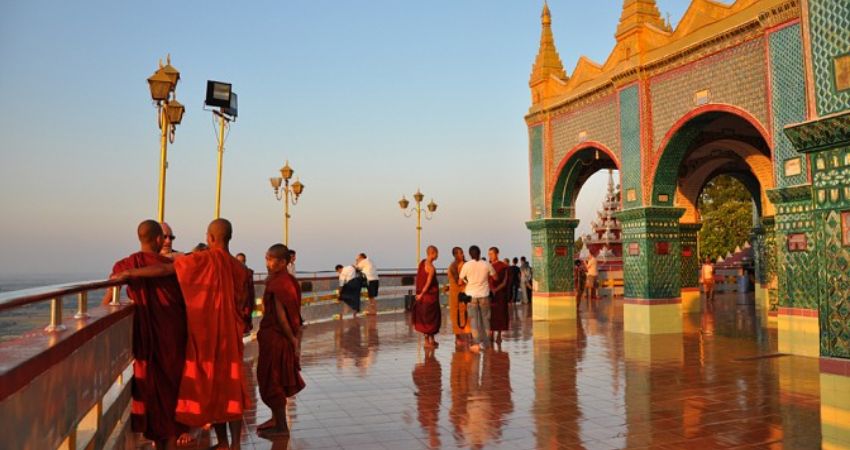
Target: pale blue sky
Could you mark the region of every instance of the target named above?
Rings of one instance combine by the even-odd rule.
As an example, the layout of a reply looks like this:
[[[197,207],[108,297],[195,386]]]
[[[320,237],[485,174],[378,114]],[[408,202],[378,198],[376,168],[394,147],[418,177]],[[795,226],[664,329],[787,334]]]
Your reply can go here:
[[[169,53],[182,76],[177,93],[187,112],[170,149],[166,217],[177,233],[177,248],[188,249],[200,241],[213,214],[216,144],[210,113],[202,110],[206,79],[230,81],[239,95],[240,116],[229,136],[225,156],[222,212],[235,224],[234,250],[247,252],[250,264],[259,269],[264,248],[281,239],[281,205],[274,200],[268,181],[288,158],[307,189],[292,214],[291,245],[299,251],[301,270],[321,270],[352,260],[357,251],[368,252],[380,267],[412,266],[415,258],[415,222],[402,216],[396,201],[419,188],[440,205],[435,219],[424,224],[423,243],[434,243],[442,249],[441,265],[448,264],[451,245],[499,245],[507,256],[529,255],[527,135],[523,117],[529,105],[528,76],[539,42],[541,1],[322,1],[290,2],[3,2],[0,6],[0,90],[3,94],[0,123],[1,274],[40,273],[105,274],[116,259],[136,249],[135,225],[156,215],[158,130],[145,79],[155,70],[157,60]],[[571,72],[580,53],[602,62],[613,46],[622,0],[578,1],[552,0],[553,30],[565,66]],[[677,20],[688,4],[682,0],[659,0],[660,9]],[[604,190],[605,175],[585,187],[583,197]],[[590,217],[598,205],[598,197],[587,200],[579,216]]]

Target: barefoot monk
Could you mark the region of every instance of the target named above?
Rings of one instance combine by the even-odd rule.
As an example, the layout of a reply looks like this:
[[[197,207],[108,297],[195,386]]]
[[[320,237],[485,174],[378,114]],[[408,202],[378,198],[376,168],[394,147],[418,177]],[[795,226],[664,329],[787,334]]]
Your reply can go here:
[[[433,263],[438,257],[438,249],[434,246],[428,246],[426,259],[422,260],[419,265],[416,278],[416,294],[412,317],[415,329],[426,336],[424,346],[430,348],[438,346],[434,336],[439,333],[441,322],[441,309],[439,298],[439,284],[436,270]]]

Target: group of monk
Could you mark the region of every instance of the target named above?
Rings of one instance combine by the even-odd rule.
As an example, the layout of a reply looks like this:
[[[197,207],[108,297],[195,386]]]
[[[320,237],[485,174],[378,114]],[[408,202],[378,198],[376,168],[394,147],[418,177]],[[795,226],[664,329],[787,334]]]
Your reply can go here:
[[[502,344],[501,332],[509,330],[510,320],[510,305],[514,300],[518,277],[507,262],[499,259],[499,248],[491,247],[488,252],[488,260],[482,260],[479,246],[472,245],[469,249],[470,261],[466,260],[463,249],[456,247],[452,248],[453,261],[448,269],[449,291],[449,312],[458,348],[468,347],[472,352]],[[415,329],[425,336],[424,348],[433,349],[439,345],[435,338],[439,332],[441,324],[440,288],[434,263],[438,258],[439,252],[435,246],[429,246],[425,258],[419,263],[416,279],[416,295],[412,310],[412,321]]]
[[[172,249],[173,235],[169,226],[152,220],[145,220],[136,228],[141,250],[115,263],[111,278],[127,281],[127,295],[134,303],[133,335],[134,375],[132,383],[131,425],[133,430],[155,442],[157,448],[175,449],[188,430],[213,425],[218,443],[216,448],[240,449],[243,412],[250,407],[247,383],[243,371],[243,334],[250,330],[254,303],[253,272],[229,252],[233,226],[226,219],[216,219],[209,224],[206,234],[207,248],[184,255]],[[287,269],[292,255],[285,245],[275,244],[268,249],[265,259],[269,274],[263,299],[264,313],[257,336],[259,347],[257,378],[261,398],[272,410],[273,418],[257,427],[260,436],[275,439],[289,434],[285,413],[287,399],[304,388],[305,384],[300,374],[301,294],[298,282]]]

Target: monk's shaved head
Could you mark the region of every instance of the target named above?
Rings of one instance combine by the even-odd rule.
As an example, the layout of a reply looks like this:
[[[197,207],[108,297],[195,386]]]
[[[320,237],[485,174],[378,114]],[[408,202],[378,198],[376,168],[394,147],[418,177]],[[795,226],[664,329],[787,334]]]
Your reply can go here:
[[[267,251],[265,257],[267,270],[270,274],[285,273],[288,264],[290,260],[290,250],[284,245],[279,243],[271,246]]]
[[[232,225],[228,220],[221,218],[213,220],[209,225],[207,232],[211,235],[216,238],[217,241],[225,242],[226,243],[230,241],[232,237]]]
[[[269,248],[267,252],[268,256],[278,259],[284,260],[288,261],[290,256],[290,252],[287,246],[283,244],[278,243],[273,245]]]
[[[159,223],[153,220],[145,220],[138,225],[137,230],[138,239],[141,243],[148,244],[154,243],[157,239],[163,235],[163,230]]]

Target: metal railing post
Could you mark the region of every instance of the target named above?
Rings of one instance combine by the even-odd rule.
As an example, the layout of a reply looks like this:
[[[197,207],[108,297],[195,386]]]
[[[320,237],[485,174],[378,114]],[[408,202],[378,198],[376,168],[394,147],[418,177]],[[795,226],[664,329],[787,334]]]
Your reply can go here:
[[[75,319],[83,319],[89,317],[87,311],[88,295],[88,291],[84,291],[79,293],[78,294],[78,307],[77,312],[74,316]]]
[[[57,332],[62,331],[66,328],[62,323],[62,297],[56,297],[51,300],[51,316],[50,323],[45,329],[46,332]]]
[[[112,299],[110,303],[108,304],[111,306],[120,306],[120,301],[119,301],[121,289],[121,288],[120,284],[119,286],[114,286],[112,289]]]

